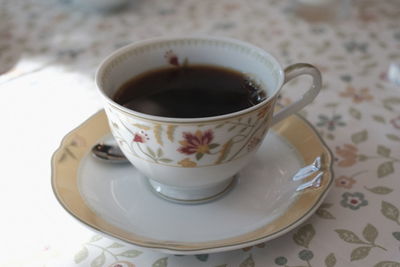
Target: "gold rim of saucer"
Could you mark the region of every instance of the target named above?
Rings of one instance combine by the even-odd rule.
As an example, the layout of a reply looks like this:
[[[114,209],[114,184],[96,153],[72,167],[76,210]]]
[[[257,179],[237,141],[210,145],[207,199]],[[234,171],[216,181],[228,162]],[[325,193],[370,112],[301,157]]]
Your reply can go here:
[[[297,200],[282,214],[278,218],[254,231],[227,239],[197,243],[185,242],[173,242],[156,240],[125,231],[111,224],[92,211],[85,202],[79,191],[77,177],[80,161],[90,150],[91,146],[96,143],[98,139],[109,133],[109,129],[104,111],[100,111],[94,115],[64,137],[59,148],[55,152],[52,158],[52,175],[51,179],[53,191],[61,206],[76,219],[85,225],[96,231],[138,246],[149,248],[168,253],[190,254],[216,252],[237,249],[273,239],[293,229],[307,219],[318,207],[322,202],[333,182],[332,159],[332,154],[322,139],[306,120],[297,115],[291,116],[273,127],[272,130],[285,139],[296,149],[306,165],[312,163],[315,158],[320,156],[324,159],[322,163],[323,176],[321,186],[315,189],[309,189],[298,193]]]

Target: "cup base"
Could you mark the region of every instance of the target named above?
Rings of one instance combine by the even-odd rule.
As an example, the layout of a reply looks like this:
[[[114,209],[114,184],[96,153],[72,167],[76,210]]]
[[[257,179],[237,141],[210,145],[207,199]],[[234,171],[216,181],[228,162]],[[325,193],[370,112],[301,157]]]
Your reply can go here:
[[[213,186],[197,189],[190,189],[172,186],[160,183],[152,179],[148,179],[149,184],[153,192],[160,197],[164,199],[175,203],[184,204],[200,204],[212,201],[222,196],[228,192],[236,185],[237,181],[236,175],[220,183],[212,185]]]

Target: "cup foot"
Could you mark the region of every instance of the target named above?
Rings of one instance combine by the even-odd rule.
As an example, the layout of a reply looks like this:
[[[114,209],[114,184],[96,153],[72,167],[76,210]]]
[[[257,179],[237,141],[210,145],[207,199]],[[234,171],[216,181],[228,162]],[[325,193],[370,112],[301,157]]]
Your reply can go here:
[[[153,192],[159,196],[164,199],[175,203],[186,204],[200,204],[208,202],[216,199],[222,196],[231,190],[236,184],[237,180],[236,176],[234,176],[222,182],[209,187],[203,188],[190,189],[171,186],[163,184],[151,179],[147,179]]]

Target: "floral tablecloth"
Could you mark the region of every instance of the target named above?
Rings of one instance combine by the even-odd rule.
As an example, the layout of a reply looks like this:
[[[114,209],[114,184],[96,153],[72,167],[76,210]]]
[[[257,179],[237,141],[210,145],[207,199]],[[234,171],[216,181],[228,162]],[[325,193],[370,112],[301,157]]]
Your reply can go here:
[[[302,266],[306,267],[361,266],[400,267],[400,87],[391,82],[387,75],[390,64],[400,62],[400,2],[396,0],[374,1],[351,1],[344,17],[329,21],[312,21],[300,16],[294,1],[263,0],[169,0],[136,0],[118,12],[110,13],[84,9],[70,1],[42,0],[2,0],[0,4],[0,84],[1,93],[0,105],[2,128],[0,196],[1,219],[0,266],[152,266],[156,267],[173,266]],[[302,113],[316,128],[334,153],[334,185],[325,201],[313,216],[298,228],[272,241],[252,247],[223,253],[189,256],[181,256],[161,254],[96,235],[67,215],[54,198],[50,184],[50,159],[64,135],[102,107],[93,82],[94,72],[100,61],[113,50],[134,41],[156,36],[194,33],[221,35],[246,40],[271,52],[285,65],[297,62],[307,62],[316,65],[323,73],[324,87],[317,100]],[[295,90],[286,90],[280,102],[289,103],[295,99]],[[287,86],[292,87],[302,86],[309,81],[297,80]]]

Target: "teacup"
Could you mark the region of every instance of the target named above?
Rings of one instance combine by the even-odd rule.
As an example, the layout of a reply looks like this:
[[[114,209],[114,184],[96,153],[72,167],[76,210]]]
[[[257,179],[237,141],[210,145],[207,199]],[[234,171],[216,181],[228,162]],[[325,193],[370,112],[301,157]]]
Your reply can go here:
[[[284,69],[272,55],[253,45],[235,39],[207,36],[187,36],[189,37],[159,38],[137,42],[119,49],[101,63],[96,75],[97,86],[104,100],[104,106],[112,133],[124,154],[137,169],[148,178],[149,184],[161,197],[174,201],[186,203],[199,203],[216,198],[229,190],[235,183],[234,177],[249,161],[257,150],[271,125],[298,111],[311,102],[319,93],[321,86],[321,74],[314,66],[303,63],[294,64]],[[184,61],[193,64],[204,64],[230,68],[245,74],[262,88],[268,96],[265,100],[251,107],[235,112],[218,116],[198,118],[177,118],[156,116],[142,113],[127,108],[113,101],[113,95],[125,82],[147,71],[178,64]],[[311,75],[314,83],[299,100],[282,109],[274,114],[274,109],[281,87],[291,79],[303,74]]]

